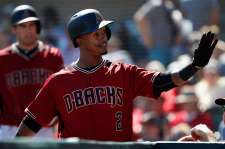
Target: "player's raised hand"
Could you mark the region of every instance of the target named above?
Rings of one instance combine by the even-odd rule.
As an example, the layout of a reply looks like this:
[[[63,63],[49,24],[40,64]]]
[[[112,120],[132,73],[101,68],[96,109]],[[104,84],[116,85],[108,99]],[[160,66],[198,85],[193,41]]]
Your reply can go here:
[[[215,34],[210,32],[203,34],[203,36],[202,36],[199,44],[197,49],[195,49],[194,54],[193,64],[196,68],[200,68],[199,69],[204,67],[204,66],[208,64],[210,58],[216,45],[218,41],[219,40],[215,39]]]

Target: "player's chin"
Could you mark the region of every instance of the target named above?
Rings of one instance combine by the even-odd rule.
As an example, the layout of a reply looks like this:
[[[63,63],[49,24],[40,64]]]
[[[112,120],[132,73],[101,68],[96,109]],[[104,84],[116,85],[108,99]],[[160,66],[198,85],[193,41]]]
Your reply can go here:
[[[28,38],[24,40],[23,39],[23,44],[30,45],[32,45],[36,43],[36,40],[35,39],[31,39],[30,37],[30,39]]]
[[[107,50],[103,52],[102,51],[101,55],[105,55],[109,52]]]
[[[99,51],[102,51],[100,52],[101,54],[102,55],[107,54],[107,48],[104,46],[99,46]]]

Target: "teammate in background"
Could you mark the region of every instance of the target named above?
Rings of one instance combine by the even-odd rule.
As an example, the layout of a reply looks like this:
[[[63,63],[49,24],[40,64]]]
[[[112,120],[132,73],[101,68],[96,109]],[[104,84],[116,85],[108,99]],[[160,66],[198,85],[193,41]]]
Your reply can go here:
[[[20,5],[13,10],[11,18],[12,30],[16,37],[17,41],[11,45],[1,50],[0,51],[0,71],[1,69],[0,78],[0,140],[5,139],[13,138],[16,134],[17,128],[25,115],[24,110],[34,98],[40,89],[44,82],[47,77],[51,74],[55,72],[60,70],[63,66],[63,61],[59,49],[50,46],[38,40],[38,35],[41,31],[41,23],[34,8],[29,5]],[[40,136],[43,137],[47,134],[46,138],[53,134],[49,129],[44,129]],[[48,108],[44,106],[43,108]]]
[[[16,136],[31,136],[38,132],[40,128],[47,125],[55,116],[59,116],[59,128],[58,130],[60,138],[77,137],[84,139],[90,139],[106,141],[132,141],[132,121],[133,99],[137,96],[146,96],[152,98],[156,98],[160,96],[161,92],[166,91],[175,87],[182,85],[199,70],[203,68],[208,62],[217,43],[213,33],[209,32],[203,35],[198,47],[195,51],[192,63],[176,73],[171,74],[167,74],[154,71],[148,71],[134,65],[119,63],[113,63],[102,58],[102,55],[106,53],[107,42],[110,38],[111,32],[109,25],[114,21],[105,20],[98,10],[92,9],[85,9],[73,15],[68,22],[68,32],[75,47],[80,47],[80,55],[79,59],[66,68],[50,76],[46,81],[35,99],[25,110],[27,114],[24,118],[20,125]]]

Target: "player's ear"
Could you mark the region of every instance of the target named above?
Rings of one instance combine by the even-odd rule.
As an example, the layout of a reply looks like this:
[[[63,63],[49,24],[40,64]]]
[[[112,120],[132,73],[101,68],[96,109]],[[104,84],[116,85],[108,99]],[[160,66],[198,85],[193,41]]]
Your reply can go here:
[[[81,42],[81,38],[80,37],[76,37],[78,38],[74,39],[74,43],[77,43],[75,44],[79,46]]]

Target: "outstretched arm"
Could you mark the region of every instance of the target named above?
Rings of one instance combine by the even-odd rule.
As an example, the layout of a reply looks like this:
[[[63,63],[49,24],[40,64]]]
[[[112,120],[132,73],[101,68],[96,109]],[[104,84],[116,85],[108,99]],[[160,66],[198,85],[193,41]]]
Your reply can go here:
[[[39,124],[33,119],[29,116],[25,116],[18,129],[16,136],[17,137],[23,136],[24,137],[33,136],[40,130],[41,126],[40,124]]]
[[[167,91],[175,87],[183,85],[186,81],[194,75],[197,71],[201,69],[208,64],[209,61],[213,52],[218,41],[219,40],[215,39],[215,34],[210,32],[203,34],[197,49],[194,52],[193,62],[181,70],[175,73],[169,74],[165,74],[161,73],[160,75],[156,77],[153,84],[154,88],[154,94],[156,97],[160,95],[162,91]]]

